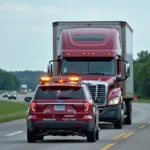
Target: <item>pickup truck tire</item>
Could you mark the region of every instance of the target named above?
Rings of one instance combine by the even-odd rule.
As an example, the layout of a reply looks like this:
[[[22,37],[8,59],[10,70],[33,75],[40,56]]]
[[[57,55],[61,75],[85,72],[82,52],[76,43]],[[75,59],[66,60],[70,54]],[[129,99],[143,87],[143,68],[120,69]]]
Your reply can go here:
[[[99,140],[99,127],[96,131],[96,140]]]
[[[43,136],[37,136],[37,140],[41,141],[45,138]]]
[[[126,112],[127,117],[125,119],[125,124],[127,125],[131,125],[132,123],[132,103],[133,102],[129,101],[126,103],[126,107],[127,111],[126,109],[127,114]]]
[[[87,135],[87,142],[96,142],[96,134],[95,127],[93,130],[88,132]]]
[[[114,123],[114,128],[117,129],[122,129],[123,127],[123,125],[122,118],[118,120],[118,121]]]
[[[27,130],[27,139],[28,143],[35,143],[37,139],[36,133],[33,131],[31,131]]]

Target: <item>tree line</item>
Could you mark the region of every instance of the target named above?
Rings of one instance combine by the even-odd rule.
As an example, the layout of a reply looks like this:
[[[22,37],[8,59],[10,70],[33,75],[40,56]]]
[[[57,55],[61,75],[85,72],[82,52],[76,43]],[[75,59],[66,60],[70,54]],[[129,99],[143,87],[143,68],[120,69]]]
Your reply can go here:
[[[17,90],[20,85],[20,81],[17,77],[10,73],[2,69],[0,69],[0,90]]]
[[[41,75],[45,75],[46,73],[43,71],[31,71],[25,70],[27,71],[11,71],[10,73],[12,74],[19,79],[21,85],[22,84],[27,84],[29,90],[30,89],[35,90],[35,89],[39,82],[39,78]]]
[[[150,89],[149,91],[150,87],[150,54],[148,50],[142,50],[141,52],[137,54],[137,58],[138,59],[134,60],[134,89],[135,93],[138,97],[139,98],[144,98],[142,97],[146,98],[150,97]]]

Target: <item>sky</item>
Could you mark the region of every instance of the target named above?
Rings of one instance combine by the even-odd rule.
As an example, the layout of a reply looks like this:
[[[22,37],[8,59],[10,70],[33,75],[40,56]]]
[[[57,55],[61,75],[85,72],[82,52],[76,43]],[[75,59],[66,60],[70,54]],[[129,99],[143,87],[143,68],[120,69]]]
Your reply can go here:
[[[0,68],[4,69],[8,71],[33,70],[42,70],[46,71],[49,60],[52,60],[52,49],[53,45],[52,40],[52,22],[57,21],[121,21],[127,21],[134,31],[133,40],[134,58],[136,58],[137,53],[143,50],[150,50],[150,21],[149,17],[150,11],[149,4],[150,6],[150,1],[148,0],[136,1],[138,0],[128,0],[124,1],[120,0],[54,0],[0,0],[0,61]]]

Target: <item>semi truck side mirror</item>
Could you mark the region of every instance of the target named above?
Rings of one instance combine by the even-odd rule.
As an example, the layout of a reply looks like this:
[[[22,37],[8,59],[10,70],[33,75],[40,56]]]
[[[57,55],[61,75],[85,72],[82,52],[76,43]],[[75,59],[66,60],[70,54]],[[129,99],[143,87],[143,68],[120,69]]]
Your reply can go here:
[[[124,74],[126,78],[130,77],[130,64],[126,62],[125,61],[124,68]]]
[[[53,62],[57,61],[55,62],[61,62],[61,59],[55,59],[57,60],[53,60],[49,61],[48,68],[47,67],[47,72],[48,76],[52,77],[53,75]]]
[[[48,76],[52,77],[53,71],[53,64],[51,62],[49,65],[48,63],[48,67],[47,70]]]
[[[123,80],[122,77],[118,76],[117,75],[116,80],[117,82],[121,82]]]

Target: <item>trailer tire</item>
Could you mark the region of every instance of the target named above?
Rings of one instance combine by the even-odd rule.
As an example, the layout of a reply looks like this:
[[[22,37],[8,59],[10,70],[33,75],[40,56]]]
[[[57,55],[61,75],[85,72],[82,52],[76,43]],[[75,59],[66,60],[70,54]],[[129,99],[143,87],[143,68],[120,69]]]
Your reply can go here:
[[[125,119],[125,124],[127,125],[131,125],[132,123],[132,103],[133,102],[129,101],[127,102],[126,103],[126,108],[127,110],[126,109],[127,113],[126,112],[127,117]],[[127,111],[128,109],[130,111]]]

